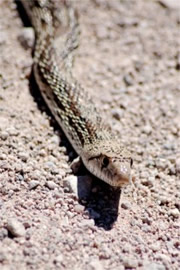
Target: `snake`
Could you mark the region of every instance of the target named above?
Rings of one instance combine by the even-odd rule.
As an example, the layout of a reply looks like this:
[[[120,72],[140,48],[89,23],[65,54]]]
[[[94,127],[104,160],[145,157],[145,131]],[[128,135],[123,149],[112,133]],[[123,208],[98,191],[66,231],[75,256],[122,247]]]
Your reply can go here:
[[[35,43],[33,57],[33,73],[41,94],[52,114],[72,146],[80,157],[84,165],[91,174],[114,187],[123,187],[132,181],[132,172],[133,161],[130,151],[121,142],[118,136],[113,133],[112,128],[105,123],[101,113],[98,109],[90,95],[74,77],[72,69],[74,58],[74,53],[79,44],[78,37],[80,32],[78,11],[72,7],[72,4],[66,0],[57,1],[47,0],[21,0],[22,4],[35,32]],[[67,29],[63,25],[64,16],[62,11],[66,9],[69,20],[68,22],[69,28],[66,32],[62,34],[61,46],[57,47],[57,34],[61,27]]]

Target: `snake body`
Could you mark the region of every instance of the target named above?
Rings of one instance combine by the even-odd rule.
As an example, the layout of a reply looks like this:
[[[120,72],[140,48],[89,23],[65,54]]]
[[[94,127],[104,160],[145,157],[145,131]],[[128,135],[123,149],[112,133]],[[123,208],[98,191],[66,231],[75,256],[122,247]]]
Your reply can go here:
[[[94,175],[112,186],[121,187],[125,185],[131,181],[131,175],[132,159],[129,152],[120,144],[118,139],[112,133],[110,128],[105,125],[100,114],[89,95],[77,81],[73,78],[72,71],[69,72],[67,66],[72,66],[71,56],[77,46],[77,37],[79,32],[78,17],[76,12],[71,7],[66,4],[66,8],[70,9],[71,19],[70,30],[67,35],[60,53],[55,46],[56,40],[57,10],[55,10],[53,1],[47,0],[37,1],[21,1],[30,19],[35,31],[36,39],[34,54],[34,64],[33,69],[36,80],[42,95],[49,108],[75,150],[81,158],[86,168]]]

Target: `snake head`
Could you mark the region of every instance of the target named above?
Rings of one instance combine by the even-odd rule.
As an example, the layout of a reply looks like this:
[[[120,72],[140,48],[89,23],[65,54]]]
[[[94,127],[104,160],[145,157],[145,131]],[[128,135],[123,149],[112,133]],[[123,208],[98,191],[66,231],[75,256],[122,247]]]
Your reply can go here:
[[[132,181],[131,170],[133,163],[130,153],[115,142],[111,141],[97,141],[96,143],[90,144],[84,146],[84,154],[82,158],[84,164],[92,174],[104,181],[112,186],[119,187],[125,186]]]

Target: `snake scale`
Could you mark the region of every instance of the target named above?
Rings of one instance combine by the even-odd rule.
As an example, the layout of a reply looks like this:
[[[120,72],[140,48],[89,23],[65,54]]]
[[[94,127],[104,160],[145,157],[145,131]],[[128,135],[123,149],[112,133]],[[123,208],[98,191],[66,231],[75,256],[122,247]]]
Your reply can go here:
[[[132,181],[131,170],[133,161],[130,154],[125,147],[122,146],[117,137],[113,135],[110,128],[105,125],[101,116],[88,93],[84,89],[74,78],[68,67],[72,67],[72,56],[78,44],[77,38],[79,33],[78,15],[76,10],[74,10],[68,1],[63,0],[59,3],[61,8],[62,3],[69,12],[70,23],[70,28],[63,43],[62,48],[58,50],[56,43],[57,26],[60,27],[59,18],[63,20],[61,9],[56,10],[58,2],[50,0],[28,0],[30,1],[23,0],[22,3],[35,31],[36,40],[35,45],[33,71],[41,93],[50,110],[75,150],[81,158],[86,168],[94,175],[112,186],[121,187]]]

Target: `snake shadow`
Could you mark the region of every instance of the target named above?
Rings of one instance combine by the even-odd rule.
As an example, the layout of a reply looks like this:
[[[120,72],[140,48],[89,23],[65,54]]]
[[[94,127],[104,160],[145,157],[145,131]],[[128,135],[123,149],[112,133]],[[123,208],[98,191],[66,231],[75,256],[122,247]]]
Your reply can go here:
[[[112,187],[106,183],[92,175],[84,168],[84,172],[91,175],[90,177],[93,178],[92,183],[92,185],[89,193],[86,199],[84,200],[83,196],[84,192],[83,188],[87,186],[83,181],[87,180],[81,176],[79,176],[78,181],[78,195],[80,203],[85,206],[85,209],[87,213],[88,211],[89,218],[94,219],[95,225],[95,226],[100,227],[106,230],[111,230],[118,217],[121,194],[121,189]],[[81,170],[81,175],[83,170]]]

